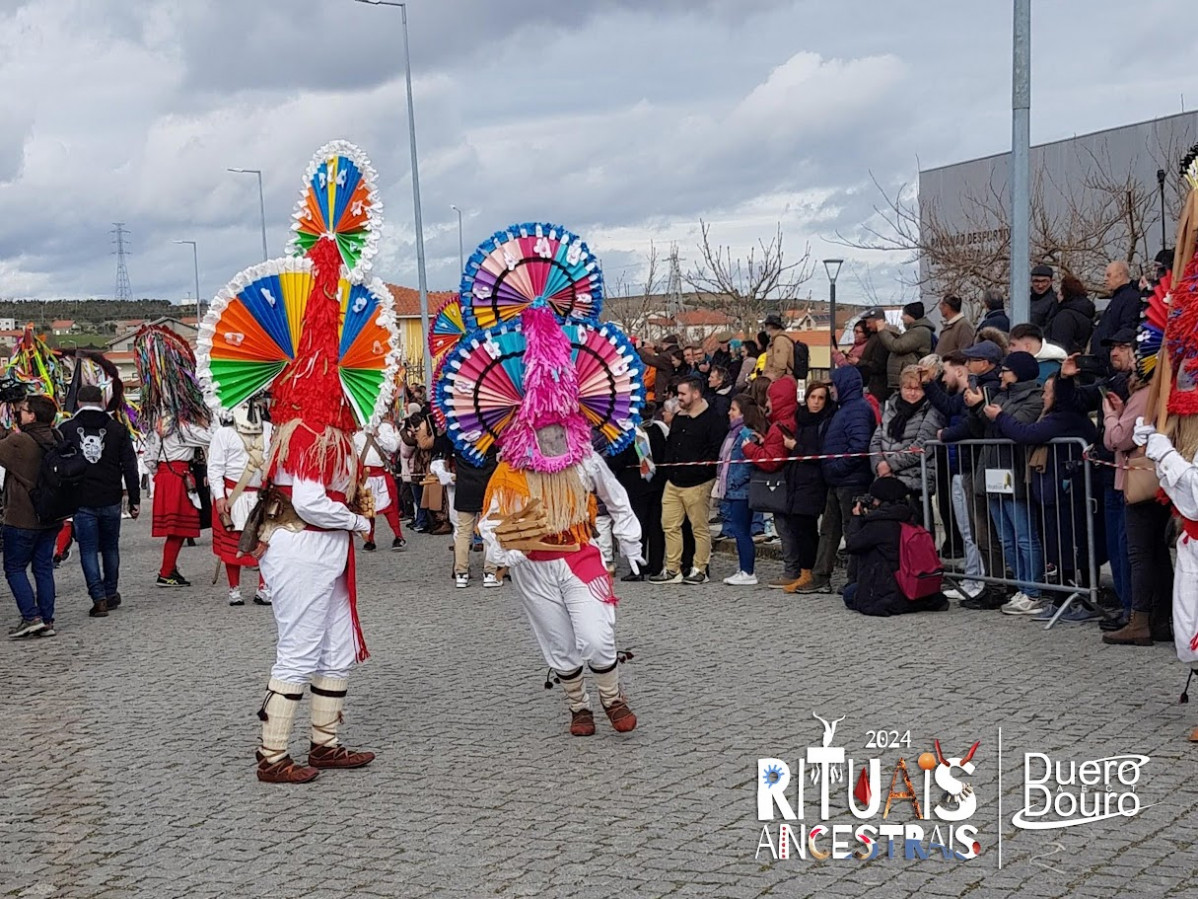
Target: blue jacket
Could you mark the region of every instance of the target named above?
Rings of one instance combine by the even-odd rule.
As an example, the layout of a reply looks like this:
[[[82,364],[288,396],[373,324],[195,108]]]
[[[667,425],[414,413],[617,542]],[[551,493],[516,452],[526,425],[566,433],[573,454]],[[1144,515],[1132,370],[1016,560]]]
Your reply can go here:
[[[1059,408],[1054,404],[1053,408],[1038,421],[1022,423],[1007,413],[1001,413],[994,422],[1004,438],[1026,445],[1041,445],[1058,438],[1082,438],[1090,446],[1097,441],[1098,435],[1096,427],[1087,415],[1072,408]],[[1042,471],[1029,468],[1027,473],[1033,498],[1043,505],[1057,504],[1063,499],[1067,502],[1076,482],[1079,492],[1084,489],[1079,481],[1083,448],[1077,443],[1048,446],[1048,461]]]
[[[832,371],[831,379],[836,389],[838,408],[831,420],[825,435],[822,454],[861,453],[868,452],[876,421],[873,409],[864,398],[860,372],[855,367],[845,366]],[[830,487],[868,487],[873,478],[869,457],[851,458],[823,460],[821,464],[824,477]]]
[[[725,487],[724,500],[748,500],[749,484],[754,466],[744,462],[743,442],[751,437],[753,432],[748,427],[742,427],[733,444]]]

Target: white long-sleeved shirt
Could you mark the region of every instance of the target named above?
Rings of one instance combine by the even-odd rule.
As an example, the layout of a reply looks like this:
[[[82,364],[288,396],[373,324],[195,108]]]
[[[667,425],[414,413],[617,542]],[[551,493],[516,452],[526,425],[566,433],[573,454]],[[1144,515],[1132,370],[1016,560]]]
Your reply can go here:
[[[234,426],[223,426],[216,431],[208,448],[207,468],[210,487],[214,498],[226,498],[231,491],[226,489],[224,479],[239,482],[249,462],[249,455],[245,448],[245,441],[260,443],[264,460],[268,450],[271,436],[270,425],[265,423],[262,435],[246,435],[245,440]],[[247,482],[247,488],[259,488],[263,482],[264,470],[258,469]]]
[[[1190,521],[1198,521],[1198,466],[1188,461],[1175,449],[1165,455],[1155,463],[1161,486],[1179,513]]]
[[[144,458],[146,467],[151,473],[155,472],[159,462],[190,461],[194,459],[196,448],[206,448],[211,442],[213,434],[212,429],[188,424],[180,424],[171,433],[164,437],[152,432],[146,438]]]
[[[366,452],[363,463],[367,467],[386,467],[388,463],[377,451],[381,449],[383,453],[392,454],[398,450],[401,442],[397,429],[388,422],[381,422],[374,434],[374,442],[378,449],[374,445]],[[355,450],[360,457],[367,441],[367,433],[359,430],[354,437],[354,444]]]
[[[305,522],[315,527],[330,530],[342,530],[356,532],[364,532],[370,530],[370,523],[368,519],[350,510],[344,503],[336,501],[328,495],[325,485],[309,479],[296,479],[284,471],[277,471],[273,481],[280,485],[290,485],[292,489],[291,502],[298,516]],[[344,493],[349,483],[343,479],[327,489]]]

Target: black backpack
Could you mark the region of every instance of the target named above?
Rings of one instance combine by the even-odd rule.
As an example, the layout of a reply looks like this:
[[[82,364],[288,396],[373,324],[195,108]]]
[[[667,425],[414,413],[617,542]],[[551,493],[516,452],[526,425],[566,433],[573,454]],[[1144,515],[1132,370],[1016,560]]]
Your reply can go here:
[[[40,465],[37,480],[30,490],[30,497],[34,511],[41,523],[48,525],[60,522],[74,514],[79,508],[79,489],[89,465],[80,448],[70,441],[61,440],[45,452]]]
[[[792,361],[792,367],[793,375],[796,380],[803,380],[807,378],[810,370],[810,359],[809,348],[802,340],[792,339],[793,352]]]

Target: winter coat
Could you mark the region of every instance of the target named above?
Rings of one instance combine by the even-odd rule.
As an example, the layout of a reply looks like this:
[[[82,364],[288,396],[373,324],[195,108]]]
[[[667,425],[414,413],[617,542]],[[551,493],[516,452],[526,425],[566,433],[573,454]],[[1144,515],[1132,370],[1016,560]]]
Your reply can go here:
[[[763,374],[773,382],[787,375],[794,375],[793,361],[794,355],[794,345],[790,338],[780,331],[771,338],[766,354],[766,361]]]
[[[1058,296],[1055,291],[1050,288],[1045,294],[1037,294],[1033,291],[1030,295],[1029,321],[1045,331],[1057,312],[1059,304]]]
[[[797,382],[791,377],[784,377],[770,384],[768,391],[770,406],[769,418],[770,426],[761,444],[751,443],[743,449],[744,458],[753,462],[753,466],[768,472],[776,472],[783,468],[786,461],[775,461],[791,455],[784,442],[786,436],[793,436],[797,407]]]
[[[878,334],[871,334],[861,354],[860,360],[855,367],[859,374],[864,389],[881,402],[885,401],[890,392],[888,384],[887,370],[889,355]]]
[[[1043,384],[1051,377],[1059,374],[1062,364],[1068,355],[1062,348],[1054,344],[1045,342],[1034,356],[1039,365],[1039,381]]]
[[[656,378],[654,388],[654,400],[659,403],[668,398],[672,379],[675,377],[672,358],[667,352],[655,353],[643,347],[638,349],[638,355],[645,364],[656,369]]]
[[[963,396],[957,393],[950,393],[944,389],[943,384],[937,380],[924,385],[925,395],[930,403],[944,421],[942,443],[949,434],[967,432],[966,413]],[[950,444],[937,448],[937,452],[947,452],[948,466],[950,474],[962,474],[958,448]]]
[[[974,344],[975,330],[962,314],[958,314],[952,320],[946,321],[941,324],[940,334],[936,349],[937,353],[942,357],[954,352],[961,351]]]
[[[1113,452],[1115,464],[1114,489],[1123,491],[1126,480],[1126,466],[1130,460],[1130,454],[1134,451],[1133,432],[1138,418],[1147,418],[1147,407],[1150,390],[1145,386],[1134,392],[1127,398],[1120,415],[1111,414],[1108,406],[1104,406],[1103,429],[1103,442],[1107,450]]]
[[[925,393],[941,413],[944,418],[956,422],[946,427],[941,438],[944,443],[954,443],[962,440],[982,438],[983,423],[971,415],[966,407],[963,393],[948,394],[939,383],[934,382],[925,386]],[[976,377],[979,390],[988,391],[992,398],[997,398],[1001,392],[1001,374],[997,367]]]
[[[122,499],[122,484],[128,492],[129,507],[140,506],[140,487],[136,455],[128,430],[102,409],[82,409],[59,427],[64,440],[78,447],[89,464],[77,489],[79,504],[85,508],[105,507],[120,503]]]
[[[1069,505],[1074,490],[1080,498],[1084,489],[1080,465],[1083,455],[1083,446],[1071,443],[1047,447],[1047,462],[1042,471],[1035,470],[1029,465],[1026,474],[1032,497],[1042,505]],[[1000,413],[994,423],[1005,438],[1022,445],[1040,446],[1054,439],[1067,438],[1083,438],[1088,446],[1097,440],[1097,430],[1088,416],[1069,408],[1058,409],[1054,403],[1054,407],[1035,422],[1022,422],[1005,413]]]
[[[1011,385],[991,398],[1016,423],[1034,423],[1040,418],[1043,408],[1043,391],[1037,381],[1025,381]],[[977,460],[974,482],[975,494],[985,494],[985,471],[989,469],[1001,470],[1005,469],[1018,473],[1025,470],[1027,455],[1023,448],[1010,446],[1004,443],[991,443],[982,447],[980,453],[975,453]],[[974,434],[979,438],[991,441],[1007,440],[997,422],[991,422],[982,411],[985,402],[969,408],[969,421]]]
[[[820,516],[824,511],[828,489],[819,460],[796,460],[788,463],[787,477],[788,501],[791,514],[814,516]],[[794,456],[813,456],[821,454],[825,435],[833,414],[824,415],[817,419],[800,409],[796,416]]]
[[[871,616],[886,616],[932,610],[944,604],[941,594],[910,602],[902,593],[895,575],[899,568],[902,523],[911,521],[914,511],[905,503],[889,503],[867,511],[866,515],[849,517],[845,524],[846,551],[857,557],[857,580],[845,589],[845,605],[852,610]]]
[[[51,528],[58,529],[61,525],[57,523],[47,525],[42,523],[36,515],[30,493],[36,485],[43,457],[48,450],[62,440],[61,434],[49,424],[35,421],[25,425],[21,431],[12,432],[0,441],[0,465],[7,473],[4,484],[5,505],[4,510],[4,524],[16,528],[35,530]]]
[[[918,452],[897,452],[920,447],[936,439],[936,434],[944,426],[944,419],[927,398],[906,422],[901,439],[895,440],[890,433],[890,424],[898,413],[898,404],[901,398],[897,395],[890,398],[884,408],[881,426],[875,430],[870,445],[870,452],[877,453],[884,452],[897,454],[870,457],[869,461],[876,476],[880,462],[886,461],[894,475],[916,496],[926,493],[933,493],[935,489],[935,459],[929,458],[925,466],[921,465],[922,454]],[[926,469],[926,478],[922,473]]]
[[[1089,298],[1084,296],[1075,296],[1062,299],[1056,313],[1044,332],[1044,339],[1061,347],[1069,354],[1085,352],[1094,330],[1095,305]]]
[[[1103,346],[1102,341],[1110,338],[1121,329],[1128,328],[1134,330],[1138,327],[1143,303],[1141,292],[1135,284],[1128,282],[1115,290],[1094,328],[1091,343],[1091,353],[1101,358],[1109,371],[1110,367],[1110,346]]]
[[[753,373],[756,368],[757,361],[756,357],[746,356],[740,363],[739,373],[735,375],[735,383],[737,390],[745,387],[749,382]]]
[[[975,333],[989,327],[993,327],[1005,333],[1010,332],[1010,319],[1005,309],[989,310],[984,317],[978,322]]]
[[[838,408],[828,425],[821,453],[826,454],[863,453],[868,451],[876,421],[873,410],[862,394],[861,376],[856,368],[846,367],[834,370],[831,379],[836,389]],[[867,457],[822,460],[821,466],[824,479],[830,487],[868,487],[873,474]]]
[[[901,335],[890,329],[881,330],[877,335],[882,345],[889,353],[887,364],[887,386],[892,391],[898,391],[901,371],[908,365],[915,364],[932,351],[932,339],[934,332],[934,326],[925,316],[913,322]]]
[[[743,447],[744,442],[752,438],[753,433],[748,427],[741,427],[738,434],[734,435],[729,461],[728,472],[723,499],[730,501],[738,500],[747,501],[753,465],[743,464],[746,457]],[[758,445],[750,443],[750,448]]]
[[[727,421],[730,408],[733,396],[733,385],[730,384],[717,390],[706,390],[704,396],[709,404],[715,411],[718,418],[723,421]]]

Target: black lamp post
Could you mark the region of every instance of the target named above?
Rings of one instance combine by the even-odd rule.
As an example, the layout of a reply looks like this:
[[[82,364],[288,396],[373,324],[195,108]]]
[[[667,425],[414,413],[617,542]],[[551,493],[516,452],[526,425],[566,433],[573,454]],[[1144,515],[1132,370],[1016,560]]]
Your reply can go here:
[[[830,312],[830,361],[831,353],[838,349],[838,340],[836,318],[836,283],[840,269],[844,263],[844,259],[824,259],[823,263],[830,283],[830,298],[829,302]]]

